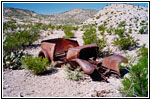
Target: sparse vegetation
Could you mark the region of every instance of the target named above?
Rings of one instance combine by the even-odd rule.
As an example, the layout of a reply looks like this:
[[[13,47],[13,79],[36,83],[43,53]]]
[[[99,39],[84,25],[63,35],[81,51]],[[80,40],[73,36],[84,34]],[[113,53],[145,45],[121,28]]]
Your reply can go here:
[[[69,26],[64,26],[64,30],[65,36],[62,37],[65,38],[70,38],[74,36],[74,35],[73,31],[72,33],[73,27]]]
[[[84,78],[84,73],[82,72],[80,67],[78,67],[75,69],[74,69],[68,64],[64,66],[64,69],[67,73],[67,78],[75,81],[83,80]]]
[[[139,30],[139,34],[147,34],[148,30],[148,28],[149,27],[145,26],[143,27]]]
[[[95,18],[98,19],[101,17],[101,14],[100,14]]]
[[[9,33],[9,34],[6,38],[3,44],[4,49],[5,53],[8,53],[22,49],[24,48],[22,47],[29,45],[33,42],[38,39],[38,32],[40,32],[36,29],[31,29],[33,30],[26,30],[20,31]]]
[[[123,21],[117,26],[120,27],[125,27],[126,26],[126,22],[124,21]]]
[[[116,46],[120,47],[122,50],[127,50],[131,48],[136,47],[138,45],[138,41],[140,40],[136,39],[138,40],[133,39],[135,38],[129,35],[129,34],[125,32],[125,29],[116,29],[114,34],[117,35],[118,35],[118,38],[117,36],[113,42],[113,45]]]
[[[99,27],[98,25],[98,30],[101,31],[100,34],[103,35],[106,29],[106,27],[102,25],[100,25]]]
[[[88,29],[84,32],[82,37],[85,45],[87,44],[96,43],[97,43],[97,44],[99,48],[100,53],[105,46],[106,48],[106,37],[103,33],[102,38],[103,39],[99,39],[96,33],[96,29],[92,28],[90,29]]]

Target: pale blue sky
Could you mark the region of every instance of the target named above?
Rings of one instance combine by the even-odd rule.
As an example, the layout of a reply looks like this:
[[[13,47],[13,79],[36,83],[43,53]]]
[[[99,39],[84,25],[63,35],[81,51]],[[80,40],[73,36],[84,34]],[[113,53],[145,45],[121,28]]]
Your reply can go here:
[[[99,10],[103,8],[107,5],[112,4],[110,3],[103,3],[99,2],[97,3],[3,3],[3,7],[10,7],[24,9],[33,11],[40,14],[55,14],[67,11],[75,8],[90,9]],[[128,4],[133,4],[141,6],[148,6],[148,3],[130,3]]]

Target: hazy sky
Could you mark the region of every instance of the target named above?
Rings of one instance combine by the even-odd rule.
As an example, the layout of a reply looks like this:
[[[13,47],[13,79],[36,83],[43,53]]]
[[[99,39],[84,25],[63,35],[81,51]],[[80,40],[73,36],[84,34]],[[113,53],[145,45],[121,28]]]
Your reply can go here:
[[[102,2],[95,3],[91,2],[93,3],[51,3],[47,2],[49,3],[3,3],[3,7],[10,7],[24,9],[30,10],[40,14],[54,14],[64,12],[75,8],[90,9],[99,10],[103,8],[105,8],[103,7],[112,3],[100,3]],[[148,6],[148,3],[130,3],[133,4],[141,6]]]

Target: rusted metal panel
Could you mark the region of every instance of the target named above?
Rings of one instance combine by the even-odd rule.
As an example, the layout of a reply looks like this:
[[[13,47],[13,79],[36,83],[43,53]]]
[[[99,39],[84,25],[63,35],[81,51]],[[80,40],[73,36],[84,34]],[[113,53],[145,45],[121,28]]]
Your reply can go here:
[[[104,67],[110,69],[114,71],[116,71],[117,74],[120,75],[119,67],[120,63],[123,63],[121,62],[125,63],[129,62],[128,61],[126,58],[120,55],[111,55],[113,56],[105,57],[102,62],[102,67]],[[106,74],[108,72],[105,73],[103,74]],[[109,72],[111,71],[107,71]]]
[[[78,58],[81,59],[87,60],[92,57],[94,57],[94,59],[96,59],[98,52],[98,47],[96,43],[95,43],[93,44],[92,44],[81,46],[76,47],[72,48],[69,49],[67,53],[66,59],[69,60]]]
[[[45,42],[49,43],[53,43],[56,44],[55,51],[55,53],[60,53],[61,52],[68,51],[69,48],[75,47],[79,46],[78,42],[74,40],[67,39],[59,38],[54,38],[56,39],[51,39],[42,41],[42,43]]]
[[[107,80],[107,79],[104,75],[104,74],[100,72],[98,67],[96,65],[92,64],[89,62],[85,60],[80,59],[76,58],[78,59],[74,59],[70,60],[70,65],[75,68],[77,68],[77,66],[80,66],[82,69],[84,73],[89,75],[95,73],[95,72],[99,74],[106,82]]]
[[[96,68],[97,70],[97,66],[92,64],[85,60],[79,59],[72,59],[70,62],[71,65],[75,68],[78,66],[80,66],[85,74],[92,74],[93,73]]]
[[[57,39],[53,39],[45,40],[41,42],[41,46],[42,50],[39,52],[38,56],[43,56],[47,58],[48,59],[53,62],[54,61],[58,59],[64,58],[66,56],[66,52],[67,52],[69,48],[71,48],[79,46],[78,42],[77,41],[68,39],[56,38]]]

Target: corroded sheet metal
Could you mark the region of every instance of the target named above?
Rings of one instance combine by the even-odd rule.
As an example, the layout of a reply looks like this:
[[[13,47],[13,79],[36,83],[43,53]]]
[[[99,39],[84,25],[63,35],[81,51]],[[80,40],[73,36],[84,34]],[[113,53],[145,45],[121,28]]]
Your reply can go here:
[[[92,44],[81,46],[76,47],[72,48],[69,49],[67,53],[66,59],[69,60],[78,58],[81,59],[87,60],[92,57],[94,57],[94,59],[96,59],[98,52],[98,47],[96,43],[95,43],[93,44]]]
[[[127,63],[128,61],[126,58],[120,55],[111,55],[113,56],[105,57],[102,62],[102,66],[106,68],[111,69],[114,71],[116,71],[119,76],[120,74],[119,68],[118,68],[121,62]]]
[[[47,58],[51,61],[53,62],[56,58],[57,59],[58,56],[60,58],[66,56],[66,53],[63,54],[63,52],[67,52],[69,48],[71,48],[79,46],[78,42],[74,40],[65,39],[59,38],[55,38],[57,39],[53,39],[45,40],[41,42],[41,46],[42,50],[39,52],[38,56],[42,56]]]
[[[79,46],[78,42],[74,40],[66,39],[61,38],[57,38],[55,39],[51,39],[42,41],[42,43],[45,42],[49,43],[53,43],[56,44],[55,49],[55,53],[60,53],[61,52],[68,51],[69,48],[75,47]]]
[[[78,66],[80,66],[85,74],[92,74],[93,73],[96,68],[97,70],[97,66],[92,64],[85,60],[79,59],[72,59],[70,62],[71,66],[75,67],[74,68]]]

